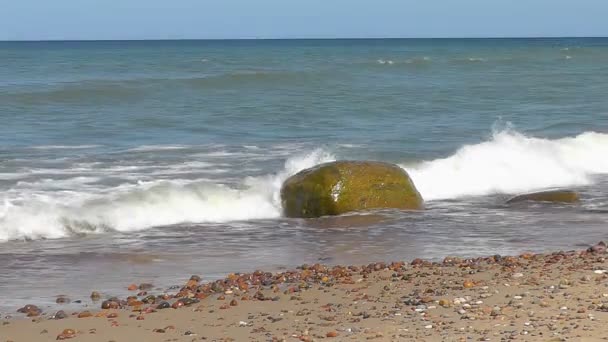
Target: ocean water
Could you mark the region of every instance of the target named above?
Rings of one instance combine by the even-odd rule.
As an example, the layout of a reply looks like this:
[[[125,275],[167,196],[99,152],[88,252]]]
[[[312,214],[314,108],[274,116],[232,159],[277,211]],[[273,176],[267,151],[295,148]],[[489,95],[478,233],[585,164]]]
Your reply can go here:
[[[447,255],[470,256],[581,248],[608,237],[608,39],[440,39],[422,40],[133,41],[129,42],[0,42],[0,311],[11,312],[24,302],[53,303],[56,295],[68,293],[73,299],[85,299],[92,289],[119,296],[131,282],[152,282],[162,287],[178,284],[194,273],[210,280],[230,272],[288,268],[304,263],[361,263],[422,258],[439,259]],[[309,220],[282,218],[278,193],[283,180],[302,169],[336,159],[370,159],[397,163],[409,172],[427,204],[427,211],[417,213],[388,210]],[[523,204],[508,206],[503,203],[511,195],[550,188],[572,188],[582,193],[582,203],[574,205]]]

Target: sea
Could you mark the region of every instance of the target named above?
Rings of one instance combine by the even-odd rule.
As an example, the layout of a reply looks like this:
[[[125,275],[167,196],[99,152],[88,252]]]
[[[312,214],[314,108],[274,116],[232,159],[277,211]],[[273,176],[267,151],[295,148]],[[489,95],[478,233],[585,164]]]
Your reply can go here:
[[[0,312],[7,315],[28,302],[52,309],[58,294],[86,303],[93,289],[107,296],[124,294],[129,283],[152,283],[162,290],[182,283],[194,273],[209,281],[231,273],[292,268],[303,263],[354,264],[422,258],[441,261],[446,255],[467,257],[581,249],[608,238],[608,38],[556,38],[548,39],[449,39],[94,41],[0,42]],[[301,170],[332,160],[376,160],[396,163],[408,172],[427,203],[423,212],[382,210],[315,219],[292,219],[283,217],[279,193],[283,180]],[[517,194],[555,188],[576,190],[582,195],[580,204],[523,203],[508,206],[504,201]]]

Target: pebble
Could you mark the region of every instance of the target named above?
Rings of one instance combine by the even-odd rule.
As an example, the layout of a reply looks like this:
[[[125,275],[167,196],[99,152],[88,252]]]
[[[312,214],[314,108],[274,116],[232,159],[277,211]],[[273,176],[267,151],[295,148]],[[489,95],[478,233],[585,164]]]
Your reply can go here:
[[[69,316],[62,310],[58,310],[52,317],[52,319],[58,320],[67,318]]]
[[[156,306],[157,311],[158,310],[165,309],[172,307],[171,306],[168,302],[164,301],[160,303]]]
[[[93,316],[91,312],[87,311],[82,311],[84,312],[79,313],[77,317],[80,318],[88,318]]]
[[[64,296],[60,296],[56,299],[56,303],[59,304],[66,304],[70,303],[70,299],[68,297]]]
[[[58,340],[62,340],[69,339],[76,337],[76,331],[73,329],[64,329],[57,337],[56,339]]]
[[[96,301],[100,300],[101,298],[101,294],[99,292],[95,291],[93,291],[90,296],[91,300]]]

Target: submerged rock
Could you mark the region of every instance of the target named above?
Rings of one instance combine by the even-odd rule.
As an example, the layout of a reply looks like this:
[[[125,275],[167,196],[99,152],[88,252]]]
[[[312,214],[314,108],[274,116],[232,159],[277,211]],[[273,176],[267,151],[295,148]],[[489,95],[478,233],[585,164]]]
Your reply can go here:
[[[550,190],[546,191],[536,192],[514,196],[506,201],[507,204],[522,202],[527,201],[540,202],[563,203],[575,203],[579,201],[580,197],[578,193],[574,191],[568,190]]]
[[[284,183],[281,190],[281,198],[285,216],[291,217],[308,218],[343,214],[349,212],[370,209],[391,208],[413,210],[421,210],[424,206],[423,200],[406,171],[396,165],[381,162],[359,161],[338,161],[323,164],[304,170],[289,178]]]

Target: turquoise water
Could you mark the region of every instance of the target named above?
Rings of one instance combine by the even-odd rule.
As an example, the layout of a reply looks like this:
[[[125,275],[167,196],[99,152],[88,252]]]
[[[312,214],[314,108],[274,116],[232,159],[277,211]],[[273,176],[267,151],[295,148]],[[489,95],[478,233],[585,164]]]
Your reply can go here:
[[[80,295],[100,286],[117,292],[124,284],[146,280],[165,285],[195,272],[212,278],[231,271],[290,266],[304,262],[350,263],[423,257],[439,258],[447,254],[473,255],[576,248],[605,238],[608,203],[608,96],[608,39],[425,39],[419,40],[149,41],[114,42],[0,42],[0,261],[0,299],[7,304],[11,299],[49,301],[67,277],[75,279],[66,289]],[[419,214],[390,211],[332,219],[306,221],[283,219],[277,193],[283,179],[304,168],[335,159],[373,159],[396,163],[408,170],[430,208]],[[581,205],[504,207],[504,199],[516,193],[556,187],[574,188],[584,194]],[[20,286],[27,277],[32,286]]]

